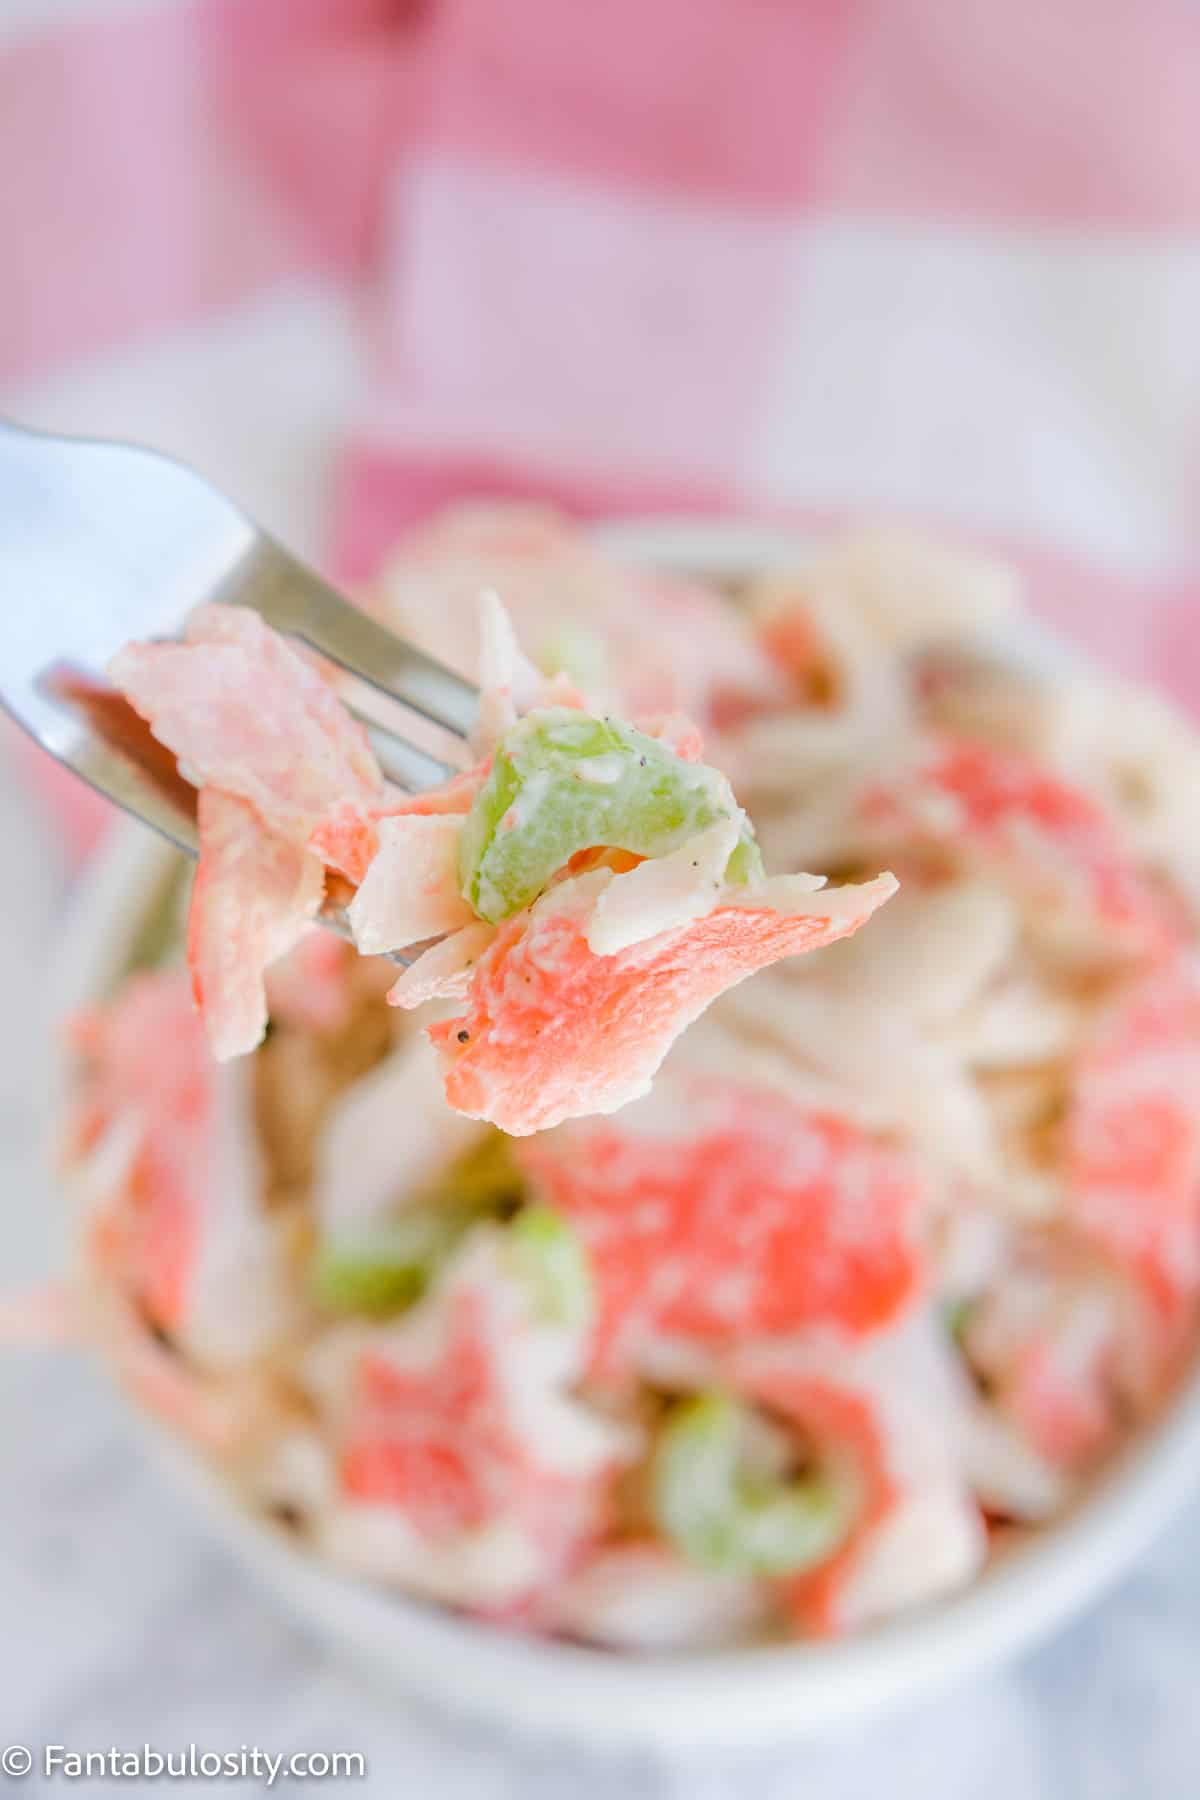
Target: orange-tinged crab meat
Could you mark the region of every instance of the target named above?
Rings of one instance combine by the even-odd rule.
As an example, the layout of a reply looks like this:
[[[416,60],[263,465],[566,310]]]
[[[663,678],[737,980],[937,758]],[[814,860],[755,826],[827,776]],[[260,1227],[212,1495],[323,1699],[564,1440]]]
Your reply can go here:
[[[1072,940],[1107,953],[1158,959],[1179,942],[1179,920],[1169,900],[1148,881],[1124,843],[1115,822],[1093,798],[1032,758],[979,741],[946,739],[897,777],[872,783],[860,797],[859,820],[872,842],[882,845],[938,845],[955,857],[986,866],[1021,896],[1063,943]]]
[[[347,1504],[389,1514],[424,1573],[414,1578],[467,1603],[504,1607],[520,1604],[561,1572],[576,1551],[595,1536],[607,1517],[612,1477],[626,1450],[617,1431],[566,1392],[574,1355],[562,1334],[539,1327],[495,1263],[491,1246],[481,1239],[467,1249],[442,1283],[404,1321],[374,1335],[351,1369],[341,1431],[340,1485]],[[482,1546],[498,1559],[483,1581],[476,1574]]]
[[[1078,1065],[1066,1128],[1067,1218],[1112,1264],[1132,1278],[1168,1337],[1175,1337],[1193,1316],[1200,1291],[1200,969],[1189,955],[1134,983],[1116,1000]]]
[[[352,719],[321,670],[247,608],[212,604],[199,607],[188,620],[185,643],[130,644],[113,659],[108,673],[163,743],[173,751],[196,786],[212,786],[250,802],[271,830],[302,846],[335,807],[351,807],[362,820],[383,800],[383,779],[362,727]]]
[[[187,955],[195,999],[203,1017],[213,1053],[220,1061],[252,1051],[261,1040],[267,1023],[266,968],[289,952],[311,927],[322,900],[325,874],[321,862],[307,850],[267,831],[249,803],[214,789],[204,789],[198,799],[200,859],[193,886],[187,933]]]
[[[119,1169],[115,1165],[88,1223],[89,1245],[103,1267],[119,1278],[155,1325],[170,1330],[178,1325],[184,1310],[188,1274],[196,1254],[198,1227],[209,1166],[214,1074],[183,971],[134,976],[114,1004],[90,1016],[87,1070],[67,1154],[103,1159],[120,1143]]]
[[[457,1109],[489,1120],[514,1135],[527,1135],[571,1117],[614,1110],[645,1091],[673,1040],[724,990],[783,956],[798,955],[852,934],[896,889],[889,875],[860,886],[814,892],[810,881],[798,889],[786,876],[718,904],[707,914],[604,957],[595,955],[587,937],[597,901],[615,875],[600,869],[549,889],[530,911],[504,923],[476,967],[464,1014],[431,1027],[430,1038],[444,1055],[446,1096]]]
[[[778,1093],[719,1080],[667,1074],[660,1094],[615,1119],[578,1124],[524,1148],[521,1161],[554,1206],[573,1222],[588,1250],[599,1303],[593,1354],[600,1373],[636,1366],[638,1348],[665,1335],[721,1345],[830,1323],[858,1336],[895,1318],[922,1289],[923,1263],[916,1236],[923,1191],[913,1162],[843,1118],[809,1109]]]
[[[786,1344],[752,1345],[732,1353],[727,1369],[735,1391],[795,1428],[813,1461],[850,1496],[855,1521],[833,1554],[817,1567],[778,1582],[778,1592],[796,1625],[807,1634],[828,1635],[847,1632],[962,1586],[977,1573],[987,1552],[983,1520],[964,1478],[956,1435],[957,1398],[946,1345],[927,1315],[915,1313],[894,1330],[851,1345],[837,1334],[815,1333]]]

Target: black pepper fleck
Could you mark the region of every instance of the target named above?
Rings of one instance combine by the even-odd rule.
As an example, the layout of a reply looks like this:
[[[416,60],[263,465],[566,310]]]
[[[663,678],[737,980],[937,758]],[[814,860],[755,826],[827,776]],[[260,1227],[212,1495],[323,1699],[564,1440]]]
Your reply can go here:
[[[457,1040],[461,1043],[466,1043],[469,1039],[469,1033],[466,1029],[458,1031],[457,1036]]]

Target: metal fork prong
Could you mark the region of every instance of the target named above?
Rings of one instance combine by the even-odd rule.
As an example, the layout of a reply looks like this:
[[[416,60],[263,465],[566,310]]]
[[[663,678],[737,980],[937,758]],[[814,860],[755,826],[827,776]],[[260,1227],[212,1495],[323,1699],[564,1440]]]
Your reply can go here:
[[[197,858],[199,851],[196,821],[161,790],[139,765],[89,732],[78,736],[75,742],[61,752],[60,760],[93,788],[126,811],[143,821],[192,858]]]
[[[348,707],[353,717],[364,726],[372,749],[386,778],[395,785],[408,791],[416,792],[442,785],[458,772],[454,767],[408,741],[356,708]]]
[[[469,684],[359,611],[258,528],[239,506],[193,471],[155,452],[133,446],[32,432],[0,418],[0,571],[9,605],[0,606],[0,706],[47,752],[101,793],[192,856],[197,854],[194,800],[170,756],[150,741],[146,726],[117,716],[125,704],[98,676],[124,643],[176,639],[195,607],[214,601],[247,606],[396,704],[396,720],[385,710],[367,721],[386,773],[404,790],[442,783],[456,768],[404,734],[403,712],[416,713],[459,740],[468,736],[478,710],[478,695]],[[342,891],[332,882],[331,913]],[[453,759],[457,746],[433,748]]]
[[[198,855],[198,841],[194,814],[181,807],[134,757],[112,747],[93,732],[79,737],[60,758],[90,785],[128,811],[141,818],[193,858]],[[373,747],[388,780],[403,791],[416,793],[450,777],[454,770],[369,721],[364,721]]]
[[[194,862],[199,856],[199,845],[196,821],[159,790],[152,779],[131,759],[91,734],[81,739],[61,760],[98,792],[151,827]],[[346,912],[342,906],[328,906],[320,915],[321,923],[348,942],[354,941]],[[386,959],[402,967],[409,967],[426,945],[421,943],[409,951],[388,953]]]
[[[114,749],[124,749],[131,760],[162,787],[169,772],[171,782],[186,785],[176,772],[174,756],[161,745],[127,701],[104,681],[63,662],[46,670],[36,685],[45,698],[65,707],[72,716],[84,715],[98,739]],[[412,792],[443,784],[458,772],[455,766],[410,741],[367,712],[351,705],[343,694],[343,705],[364,728],[384,774],[393,784]]]
[[[227,591],[214,597],[253,607],[271,626],[293,635],[374,688],[409,707],[433,723],[466,738],[478,720],[479,690],[449,669],[401,639],[363,611],[348,604],[316,574],[269,539],[252,551]]]
[[[356,943],[346,909],[328,904],[320,915],[321,924],[350,944]],[[432,938],[413,945],[406,950],[379,953],[380,959],[388,961],[402,968],[409,968],[426,949],[431,947],[437,940]]]
[[[130,792],[136,793],[139,804],[146,793],[154,796],[171,839],[195,855],[195,829],[176,828],[176,819],[190,821],[194,815],[195,791],[178,773],[174,757],[158,741],[127,701],[104,683],[64,664],[48,671],[39,688],[63,710],[62,730],[50,729],[56,754],[120,804],[127,805]],[[454,768],[352,706],[351,713],[363,726],[386,778],[406,792],[418,792],[443,783],[456,773]],[[81,737],[74,728],[82,717],[89,728]]]

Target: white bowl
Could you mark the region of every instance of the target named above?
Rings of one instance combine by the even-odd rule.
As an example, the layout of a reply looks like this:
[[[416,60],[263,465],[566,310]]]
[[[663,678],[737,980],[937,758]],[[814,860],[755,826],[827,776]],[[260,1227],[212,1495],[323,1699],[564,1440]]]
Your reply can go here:
[[[519,1733],[608,1749],[770,1744],[878,1713],[980,1672],[1041,1638],[1094,1598],[1126,1568],[1191,1490],[1200,1471],[1200,1372],[1197,1368],[1158,1419],[1130,1443],[1068,1517],[1016,1550],[960,1595],[847,1642],[636,1658],[516,1635],[345,1578],[296,1547],[284,1534],[240,1508],[222,1482],[148,1419],[147,1436],[220,1538],[307,1623],[390,1682],[440,1708]],[[127,958],[142,898],[170,855],[149,833],[132,825],[119,830],[77,897],[60,967],[59,998],[64,1009],[103,991]],[[799,543],[785,533],[740,524],[631,520],[598,533],[607,549],[627,559],[729,574],[795,557]],[[67,1074],[59,1057],[52,1084],[63,1093]]]

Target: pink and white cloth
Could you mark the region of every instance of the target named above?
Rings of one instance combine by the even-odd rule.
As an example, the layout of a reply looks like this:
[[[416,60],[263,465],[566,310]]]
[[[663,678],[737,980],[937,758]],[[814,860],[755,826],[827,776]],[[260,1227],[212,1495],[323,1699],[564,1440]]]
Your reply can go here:
[[[1184,0],[1148,0],[1140,7],[926,0],[607,0],[603,7],[523,0],[10,0],[0,18],[0,232],[11,280],[0,285],[0,406],[35,423],[140,436],[190,458],[347,580],[363,579],[399,529],[450,496],[544,494],[588,516],[618,510],[917,511],[1021,549],[1048,609],[1119,661],[1200,700],[1196,617],[1200,449],[1200,12]]]

